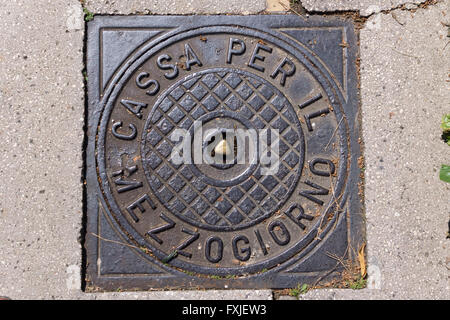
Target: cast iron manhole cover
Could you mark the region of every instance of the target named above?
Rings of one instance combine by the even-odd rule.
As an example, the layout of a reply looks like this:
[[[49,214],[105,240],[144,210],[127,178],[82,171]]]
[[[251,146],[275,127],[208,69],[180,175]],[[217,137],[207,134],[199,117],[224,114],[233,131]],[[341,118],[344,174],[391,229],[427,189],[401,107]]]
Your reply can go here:
[[[339,273],[341,260],[351,259],[364,238],[360,198],[360,173],[357,161],[360,155],[356,66],[357,50],[354,29],[350,22],[332,17],[265,16],[96,17],[88,26],[88,82],[87,219],[87,288],[119,289],[180,288],[283,288],[330,279]]]

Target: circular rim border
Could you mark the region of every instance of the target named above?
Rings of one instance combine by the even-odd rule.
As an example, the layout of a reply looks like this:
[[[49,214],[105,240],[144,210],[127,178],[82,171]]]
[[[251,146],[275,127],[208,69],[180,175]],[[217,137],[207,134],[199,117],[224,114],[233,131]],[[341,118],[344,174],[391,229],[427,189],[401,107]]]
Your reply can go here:
[[[340,205],[346,201],[346,182],[348,175],[349,148],[347,140],[348,135],[348,124],[342,109],[342,104],[337,101],[343,100],[332,77],[315,57],[304,48],[286,37],[269,30],[259,30],[248,27],[238,27],[230,25],[221,25],[219,26],[202,26],[195,28],[179,28],[141,46],[132,57],[126,60],[106,89],[96,112],[100,113],[97,119],[100,130],[96,130],[97,137],[95,147],[97,153],[96,160],[97,177],[100,181],[98,185],[111,209],[110,215],[117,221],[119,227],[124,229],[138,244],[150,249],[154,256],[160,260],[167,256],[164,252],[150,245],[133,227],[127,228],[129,223],[115,203],[110,193],[104,191],[109,188],[108,178],[104,169],[104,147],[105,129],[112,106],[110,102],[115,100],[123,85],[137,68],[151,56],[165,47],[175,42],[196,36],[210,34],[232,34],[260,38],[278,47],[287,52],[303,64],[319,83],[326,93],[333,107],[335,116],[339,120],[337,128],[340,133],[340,154],[343,159],[339,162],[339,173],[334,194],[342,195]],[[292,247],[271,259],[247,266],[214,268],[200,266],[174,259],[171,263],[171,269],[180,268],[184,270],[192,270],[197,273],[216,275],[226,275],[236,270],[236,275],[242,275],[250,273],[256,273],[264,268],[273,269],[265,273],[272,272],[289,262],[293,263],[298,259],[292,259],[295,255],[299,255],[311,245],[315,245],[314,232],[320,227],[320,218],[307,234]],[[327,216],[332,212],[335,206],[335,201],[330,201],[323,215]],[[142,255],[146,258],[152,260],[151,256]]]

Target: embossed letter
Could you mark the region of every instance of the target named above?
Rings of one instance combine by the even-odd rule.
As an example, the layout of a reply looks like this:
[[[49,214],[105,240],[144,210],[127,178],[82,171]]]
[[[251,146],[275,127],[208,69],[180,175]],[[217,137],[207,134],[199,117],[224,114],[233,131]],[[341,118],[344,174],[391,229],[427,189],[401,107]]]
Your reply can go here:
[[[232,242],[232,246],[234,255],[237,259],[241,261],[248,261],[251,255],[251,249],[250,247],[242,248],[239,250],[237,244],[239,241],[243,241],[245,244],[249,244],[249,242],[248,238],[243,235],[240,235],[233,238]],[[246,254],[242,256],[241,254]]]
[[[130,100],[122,99],[121,102],[121,104],[125,107],[131,112],[136,115],[140,120],[142,117],[141,109],[147,107],[147,104]]]
[[[248,65],[248,66],[253,68],[259,71],[264,72],[265,68],[261,66],[255,64],[256,59],[257,60],[264,61],[265,59],[265,57],[260,55],[258,55],[258,53],[260,49],[269,53],[272,53],[272,48],[269,47],[259,43],[257,43],[255,47],[249,62]]]
[[[290,236],[289,232],[286,227],[281,221],[277,220],[275,220],[270,223],[268,227],[269,234],[271,235],[273,239],[278,245],[282,246],[287,245],[290,241]],[[276,227],[281,230],[281,235],[284,237],[281,240],[275,231]]]
[[[149,73],[145,72],[141,72],[136,78],[136,84],[139,88],[144,89],[146,89],[152,86],[154,87],[146,92],[146,94],[150,96],[154,95],[159,91],[160,87],[159,83],[157,80],[151,79],[145,82],[141,82],[143,78],[147,78],[150,76]]]
[[[223,242],[220,238],[216,237],[209,237],[206,242],[205,249],[205,255],[208,261],[212,263],[217,263],[221,261],[223,256]],[[214,258],[211,255],[211,249],[213,241],[217,243],[217,253]]]
[[[263,240],[259,231],[259,230],[255,229],[257,230],[254,231],[257,238],[259,244],[261,248],[264,255],[267,255],[268,253],[267,247],[266,246]]]
[[[160,69],[165,70],[174,70],[170,73],[165,73],[164,76],[168,79],[174,79],[178,74],[178,69],[176,65],[172,64],[163,64],[163,61],[170,61],[171,59],[171,57],[169,55],[165,54],[161,55],[157,58],[157,64]]]
[[[114,182],[114,183],[119,186],[121,185],[125,186],[121,188],[117,188],[117,192],[120,193],[132,190],[143,186],[142,182],[133,180],[124,180],[123,177],[123,170],[119,171],[115,172],[111,175],[114,177],[119,176]],[[131,167],[135,170],[133,172],[137,171],[137,166]]]
[[[168,217],[162,213],[161,212],[160,216],[163,220],[167,222],[167,224],[157,227],[154,228],[148,231],[147,234],[153,239],[161,245],[163,242],[161,239],[156,236],[156,234],[163,232],[172,228],[175,226],[175,222],[173,221]]]
[[[186,59],[185,66],[188,71],[191,69],[191,65],[197,64],[198,66],[202,66],[202,64],[198,57],[188,43],[186,43],[185,46],[185,55]]]
[[[328,195],[329,191],[329,190],[322,187],[308,180],[304,182],[306,184],[316,189],[317,190],[313,190],[303,191],[299,192],[300,195],[305,197],[310,200],[320,205],[323,205],[323,201],[315,197],[312,196],[315,195]]]
[[[132,140],[136,137],[137,131],[137,129],[135,125],[133,124],[129,124],[129,128],[133,131],[128,135],[121,134],[117,132],[117,129],[122,126],[122,122],[120,120],[119,122],[115,122],[112,126],[112,130],[111,128],[112,133],[116,138],[124,140]]]
[[[246,48],[244,41],[239,39],[231,38],[230,37],[229,44],[227,58],[227,62],[229,65],[232,61],[232,55],[241,55],[245,52]],[[239,44],[239,49],[234,49],[234,45],[237,44]]]
[[[309,162],[309,167],[311,172],[314,174],[321,176],[328,176],[328,177],[333,174],[334,174],[335,170],[335,166],[333,162],[327,159],[319,158],[315,158]],[[315,167],[315,166],[317,163],[321,164],[328,165],[329,169],[328,171],[317,170]]]
[[[278,73],[281,73],[281,75],[280,83],[283,87],[285,84],[286,78],[295,74],[296,69],[295,65],[290,59],[286,58],[278,65],[278,66],[275,70],[270,76],[274,79],[277,77]],[[290,68],[288,71],[284,69],[284,65],[288,64]]]
[[[146,210],[142,205],[143,202],[146,200],[152,209],[156,209],[156,206],[147,194],[145,194],[139,198],[127,207],[127,211],[136,223],[137,221],[138,223],[139,219],[134,213],[133,211],[136,207],[137,208],[142,212],[140,213],[144,213]]]
[[[303,207],[299,204],[292,204],[287,210],[285,213],[288,218],[290,219],[303,230],[307,228],[306,227],[303,223],[299,222],[303,219],[306,219],[310,221],[313,220],[314,217],[310,215],[305,214],[304,211]],[[296,217],[293,216],[293,211],[297,208],[300,212],[298,216]]]
[[[320,93],[315,96],[300,104],[299,107],[301,109],[303,109],[317,101],[321,99],[322,98],[322,94]]]
[[[328,114],[330,112],[328,108],[327,108],[320,110],[307,115],[304,115],[305,120],[309,131],[313,131],[313,128],[311,123],[311,119],[317,117],[321,116],[322,115]]]
[[[192,231],[188,229],[182,228],[182,230],[181,231],[187,234],[191,235],[191,237],[187,239],[180,245],[176,248],[178,254],[182,255],[188,258],[191,258],[192,256],[193,255],[182,250],[188,247],[188,246],[198,239],[200,235],[198,232]]]

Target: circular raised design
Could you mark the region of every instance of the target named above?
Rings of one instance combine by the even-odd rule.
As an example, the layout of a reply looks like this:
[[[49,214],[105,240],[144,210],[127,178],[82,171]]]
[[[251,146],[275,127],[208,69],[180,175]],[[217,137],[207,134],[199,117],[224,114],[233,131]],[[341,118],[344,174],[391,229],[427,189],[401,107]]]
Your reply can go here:
[[[283,94],[270,83],[255,74],[237,69],[216,68],[202,71],[191,75],[179,81],[162,94],[149,114],[144,132],[142,148],[142,156],[145,172],[151,188],[158,199],[168,210],[190,224],[206,229],[231,231],[248,227],[268,217],[281,207],[290,196],[300,176],[303,165],[304,151],[301,147],[304,138],[298,118],[292,106]],[[253,129],[255,133],[271,129],[279,132],[279,167],[275,175],[263,175],[259,158],[253,163],[239,165],[247,168],[236,170],[235,166],[210,169],[209,171],[231,171],[226,173],[216,172],[214,177],[210,176],[198,166],[211,166],[207,164],[175,164],[170,160],[175,143],[170,136],[176,128],[187,129],[194,137],[194,122],[200,123],[205,131],[205,124],[215,121],[222,122],[221,127],[228,125],[232,130],[238,121],[245,130]]]
[[[182,28],[145,45],[129,57],[104,92],[95,144],[99,186],[111,219],[134,246],[148,249],[148,254],[140,253],[148,260],[174,272],[183,271],[196,274],[246,276],[264,272],[268,275],[305,257],[332,229],[346,198],[345,187],[348,171],[348,129],[341,102],[342,98],[335,89],[333,79],[308,51],[291,45],[290,40],[277,38],[268,32],[231,26],[217,26],[194,29]],[[263,161],[241,163],[232,145],[234,129],[250,130],[279,129],[279,168],[272,174],[261,174],[267,163]],[[181,140],[172,139],[176,129],[183,129],[188,146],[198,145],[201,154],[231,154],[229,163],[173,162],[172,154]],[[212,131],[195,140],[195,121]],[[236,138],[237,148],[246,143]],[[255,145],[259,155],[259,140]],[[223,141],[222,147],[215,149]]]

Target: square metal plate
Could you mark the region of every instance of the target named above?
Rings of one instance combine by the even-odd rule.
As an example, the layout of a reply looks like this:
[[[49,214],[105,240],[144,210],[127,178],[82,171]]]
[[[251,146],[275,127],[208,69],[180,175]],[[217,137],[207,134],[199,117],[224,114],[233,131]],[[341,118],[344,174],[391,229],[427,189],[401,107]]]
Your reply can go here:
[[[97,16],[88,25],[87,70],[88,80],[87,215],[86,254],[86,288],[105,290],[167,288],[288,288],[301,283],[313,284],[338,277],[342,268],[339,259],[354,261],[355,253],[364,241],[360,170],[358,163],[361,151],[359,143],[360,126],[358,118],[357,41],[353,23],[336,17],[302,17],[291,15],[223,16]],[[223,162],[207,162],[207,155],[223,157]]]

